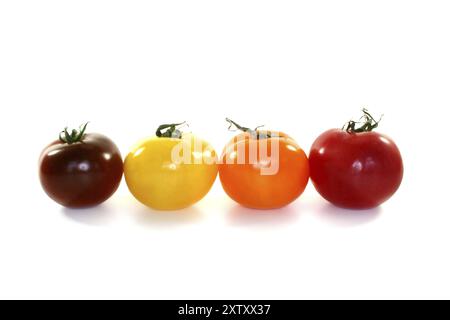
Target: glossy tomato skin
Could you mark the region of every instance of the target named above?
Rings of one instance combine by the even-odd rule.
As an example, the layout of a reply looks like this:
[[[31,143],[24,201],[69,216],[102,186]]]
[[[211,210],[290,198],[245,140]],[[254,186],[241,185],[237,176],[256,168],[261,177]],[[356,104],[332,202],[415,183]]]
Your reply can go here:
[[[284,207],[299,197],[306,188],[309,178],[309,166],[306,154],[290,136],[280,132],[257,131],[262,135],[270,133],[272,138],[257,140],[248,133],[242,133],[231,140],[224,149],[219,167],[219,175],[223,188],[230,198],[245,207],[256,209],[274,209]],[[266,144],[265,150],[262,154],[266,153],[267,157],[257,157],[256,161],[250,159],[251,148],[257,148],[256,154],[260,153],[261,144]],[[271,165],[279,168],[275,174],[262,174],[261,168],[267,168]],[[272,149],[278,144],[278,157]],[[238,157],[245,157],[245,162],[238,161]]]
[[[98,134],[90,133],[85,135],[83,141],[69,144],[58,141],[54,142],[44,149],[40,157],[39,164],[39,173],[41,185],[50,198],[63,206],[71,208],[78,208],[91,207],[100,204],[109,198],[118,189],[123,173],[123,164],[120,152],[115,144],[108,137]]]
[[[316,189],[326,200],[339,207],[354,209],[367,209],[377,207],[391,197],[397,190],[401,183],[403,175],[403,164],[400,152],[393,140],[386,136],[375,132],[351,133],[342,130],[334,129],[326,132],[319,136],[312,146],[309,158],[311,179]]]
[[[153,209],[165,211],[179,210],[191,206],[202,199],[210,190],[217,176],[217,154],[209,143],[190,134],[184,134],[182,138],[153,137],[145,139],[136,144],[126,158],[124,168],[125,177],[129,190],[139,202]],[[186,161],[181,161],[172,157],[174,149],[181,150],[186,150]],[[184,151],[178,153],[184,157]]]

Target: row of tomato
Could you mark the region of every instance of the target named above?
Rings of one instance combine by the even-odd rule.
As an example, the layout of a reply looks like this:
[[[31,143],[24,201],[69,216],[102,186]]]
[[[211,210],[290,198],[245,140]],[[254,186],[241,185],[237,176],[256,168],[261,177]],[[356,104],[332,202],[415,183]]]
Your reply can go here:
[[[137,200],[149,207],[159,210],[176,210],[188,207],[202,199],[210,190],[218,174],[224,190],[234,200],[244,206],[257,209],[270,209],[284,207],[302,195],[310,178],[319,193],[327,200],[337,206],[355,209],[364,209],[376,207],[391,197],[399,187],[403,176],[403,165],[400,153],[394,142],[387,136],[373,131],[379,124],[365,109],[359,122],[350,121],[341,129],[328,130],[319,136],[313,144],[308,157],[299,145],[290,136],[281,132],[246,128],[227,118],[230,125],[241,131],[225,147],[220,158],[209,143],[189,133],[183,133],[179,124],[160,125],[155,136],[141,141],[134,146],[123,162],[118,147],[104,135],[86,132],[87,123],[76,130],[63,130],[58,139],[45,148],[40,157],[39,166],[40,180],[44,190],[52,199],[63,206],[75,208],[95,206],[107,200],[117,189],[124,174],[128,188]]]

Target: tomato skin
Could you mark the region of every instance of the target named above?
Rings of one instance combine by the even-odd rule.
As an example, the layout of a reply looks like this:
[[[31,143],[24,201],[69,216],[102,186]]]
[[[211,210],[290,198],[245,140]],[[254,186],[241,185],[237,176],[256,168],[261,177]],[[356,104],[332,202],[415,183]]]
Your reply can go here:
[[[219,175],[224,190],[228,196],[238,203],[246,207],[256,209],[274,209],[283,207],[292,202],[300,196],[306,188],[309,178],[309,166],[307,157],[305,153],[292,138],[283,133],[275,133],[279,136],[261,140],[261,143],[267,143],[267,155],[270,157],[273,153],[270,140],[274,140],[279,146],[279,159],[270,160],[278,162],[278,172],[273,175],[261,175],[261,168],[267,166],[268,159],[264,157],[259,157],[255,163],[250,163],[249,158],[251,144],[256,143],[259,152],[260,145],[258,141],[248,133],[241,133],[230,141],[223,151],[219,168]],[[238,154],[244,152],[245,163],[239,164],[237,160]],[[234,160],[227,162],[227,158]],[[263,131],[264,134],[269,131]]]
[[[81,208],[95,206],[107,200],[119,187],[123,172],[123,164],[119,149],[110,139],[102,135],[93,133],[85,134],[83,141],[70,144],[64,143],[60,141],[55,141],[45,148],[41,154],[39,162],[39,174],[41,185],[48,196],[58,203],[66,207],[75,208]]]
[[[309,157],[311,179],[316,189],[326,200],[339,207],[354,209],[367,209],[377,207],[391,197],[397,190],[401,183],[403,175],[403,164],[400,152],[393,140],[386,136],[376,132],[351,133],[337,129],[332,129],[320,135],[312,145]]]
[[[208,193],[217,177],[217,154],[209,143],[190,134],[183,134],[182,138],[175,138],[153,137],[143,140],[134,146],[126,158],[124,167],[125,177],[129,190],[138,201],[153,209],[166,211],[184,209],[199,201]],[[172,159],[172,150],[183,147],[187,148],[190,163],[178,163]],[[201,150],[195,150],[195,144],[201,145]],[[196,164],[195,159],[202,159]]]

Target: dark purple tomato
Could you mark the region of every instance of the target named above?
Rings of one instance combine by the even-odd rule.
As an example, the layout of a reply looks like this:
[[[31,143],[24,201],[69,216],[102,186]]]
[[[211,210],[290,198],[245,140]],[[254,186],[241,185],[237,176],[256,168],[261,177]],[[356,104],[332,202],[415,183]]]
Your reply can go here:
[[[66,207],[75,208],[91,207],[100,204],[112,196],[119,186],[123,172],[123,163],[120,152],[115,144],[104,135],[92,133],[85,134],[86,124],[79,131],[74,130],[70,133],[66,130],[61,133],[60,139],[52,143],[42,151],[39,162],[39,175],[42,186],[48,196],[58,203]]]
[[[378,206],[390,198],[397,190],[401,183],[403,175],[403,164],[400,152],[393,140],[386,136],[372,131],[379,124],[365,111],[365,122],[360,128],[356,128],[356,122],[350,122],[345,130],[334,129],[327,131],[318,137],[312,146],[309,157],[310,165],[310,177],[317,191],[327,200],[336,206],[354,209],[366,209]]]

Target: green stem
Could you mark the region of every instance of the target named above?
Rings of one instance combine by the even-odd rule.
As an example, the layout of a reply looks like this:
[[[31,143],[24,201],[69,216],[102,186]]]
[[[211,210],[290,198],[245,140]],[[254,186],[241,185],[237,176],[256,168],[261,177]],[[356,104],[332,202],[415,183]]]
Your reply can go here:
[[[349,133],[355,133],[370,132],[374,129],[378,127],[379,123],[382,119],[382,115],[378,121],[377,122],[374,118],[368,111],[365,107],[362,111],[363,115],[360,120],[363,120],[358,122],[351,120],[349,121],[344,125],[343,130],[347,131]],[[359,128],[357,125],[360,124]]]
[[[229,124],[229,126],[228,130],[233,131],[232,128],[234,127],[240,131],[249,133],[251,136],[257,139],[265,139],[270,138],[273,136],[269,133],[261,133],[258,129],[264,126],[259,126],[254,129],[249,129],[251,128],[244,127],[238,124],[234,121],[228,118],[226,118],[226,120]]]
[[[63,143],[72,144],[78,142],[82,142],[85,136],[85,132],[88,124],[90,123],[88,122],[78,128],[80,129],[79,130],[73,129],[70,134],[67,127],[59,134],[59,140]]]
[[[186,122],[182,122],[182,123],[169,124],[165,124],[161,125],[157,128],[156,135],[158,137],[163,138],[161,137],[170,138],[176,138],[181,139],[182,137],[182,132],[176,127],[186,124]]]

